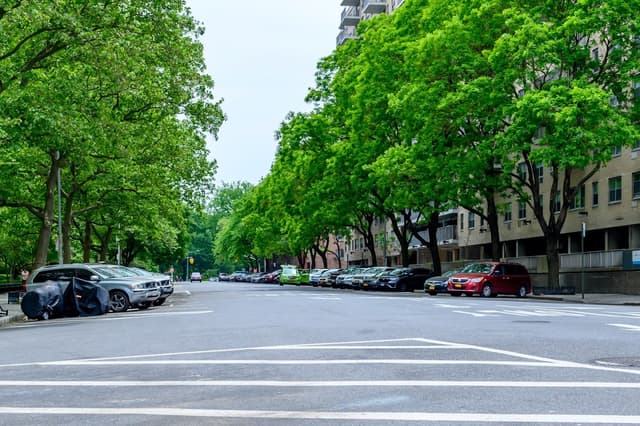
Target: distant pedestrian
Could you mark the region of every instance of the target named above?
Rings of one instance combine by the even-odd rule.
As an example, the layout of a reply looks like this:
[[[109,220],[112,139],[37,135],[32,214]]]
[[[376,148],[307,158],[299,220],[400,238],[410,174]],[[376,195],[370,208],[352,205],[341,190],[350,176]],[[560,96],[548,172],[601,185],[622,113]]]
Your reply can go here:
[[[24,293],[28,292],[27,291],[27,281],[29,277],[29,271],[28,271],[24,269],[21,272],[21,291]]]

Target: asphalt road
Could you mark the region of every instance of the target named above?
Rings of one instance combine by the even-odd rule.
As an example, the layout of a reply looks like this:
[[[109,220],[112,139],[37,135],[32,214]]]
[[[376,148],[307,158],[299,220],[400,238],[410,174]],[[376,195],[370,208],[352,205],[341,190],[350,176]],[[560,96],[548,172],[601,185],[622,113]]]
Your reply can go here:
[[[198,424],[229,425],[548,424],[640,424],[640,308],[631,306],[580,305],[507,297],[490,298],[370,292],[261,284],[208,282],[184,286],[188,291],[173,295],[165,305],[146,310],[86,318],[69,318],[13,324],[0,329],[0,425],[189,425]]]

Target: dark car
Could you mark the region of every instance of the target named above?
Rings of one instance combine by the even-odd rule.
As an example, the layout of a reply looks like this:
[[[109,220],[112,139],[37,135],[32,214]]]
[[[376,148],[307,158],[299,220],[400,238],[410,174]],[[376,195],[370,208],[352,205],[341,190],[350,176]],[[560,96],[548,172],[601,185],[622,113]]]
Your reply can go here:
[[[390,267],[375,266],[367,268],[357,274],[354,275],[353,280],[353,289],[357,288],[365,290],[371,289],[375,288],[378,282],[378,277],[382,274],[386,272],[392,271],[396,268]]]
[[[348,288],[353,288],[353,276],[364,268],[352,267],[343,270],[336,278],[336,287],[343,289]]]
[[[407,268],[399,268],[394,270],[387,275],[382,276],[379,278],[378,287],[386,289],[405,292],[406,291],[413,291],[416,289],[423,289],[425,280],[433,275],[432,269],[417,267],[409,267]]]
[[[524,297],[531,292],[531,280],[527,269],[522,265],[517,263],[497,262],[480,262],[467,265],[463,270],[451,276],[448,281],[448,292],[453,296],[480,294],[485,297],[497,296],[499,294],[512,294],[520,297]]]
[[[424,283],[424,289],[425,293],[432,295],[436,295],[439,293],[444,293],[448,292],[447,287],[447,283],[449,278],[456,273],[461,271],[458,269],[454,269],[449,271],[448,271],[439,276],[434,276],[427,279]]]

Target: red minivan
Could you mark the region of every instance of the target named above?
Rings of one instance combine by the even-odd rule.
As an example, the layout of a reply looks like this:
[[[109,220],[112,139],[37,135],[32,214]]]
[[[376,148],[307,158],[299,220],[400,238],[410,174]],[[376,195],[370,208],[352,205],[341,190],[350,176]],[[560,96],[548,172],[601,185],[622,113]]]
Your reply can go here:
[[[520,297],[524,297],[531,292],[531,280],[527,269],[522,265],[517,263],[499,262],[480,262],[469,264],[459,272],[450,277],[447,284],[448,292],[453,296],[480,294],[485,297],[497,296],[499,294],[511,294]]]

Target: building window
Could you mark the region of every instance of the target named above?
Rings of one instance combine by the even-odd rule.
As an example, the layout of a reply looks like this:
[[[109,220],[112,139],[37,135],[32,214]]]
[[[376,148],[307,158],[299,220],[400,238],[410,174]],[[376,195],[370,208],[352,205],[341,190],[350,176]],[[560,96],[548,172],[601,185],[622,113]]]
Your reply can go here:
[[[609,203],[616,203],[622,201],[622,180],[621,176],[617,176],[609,179]]]
[[[632,199],[636,199],[640,198],[640,172],[637,172],[632,174]]]
[[[538,176],[539,183],[543,183],[544,177],[544,167],[543,163],[538,163],[536,166],[536,172]]]
[[[504,214],[504,222],[506,222],[508,223],[512,221],[512,208],[511,204],[509,204],[506,206],[506,210]]]
[[[592,185],[592,206],[596,207],[599,203],[599,187],[598,182],[593,182]]]
[[[475,224],[475,214],[471,212],[469,212],[468,217],[468,229],[470,229],[474,228]]]
[[[599,60],[599,49],[596,47],[591,50],[591,58],[594,60]]]
[[[518,218],[521,219],[525,219],[526,217],[526,202],[524,201],[519,201],[518,206]]]
[[[560,211],[561,207],[561,195],[559,191],[556,191],[554,199],[553,209],[554,213],[558,213]]]
[[[620,146],[616,146],[612,148],[612,157],[617,157],[621,155],[622,151],[622,147]]]
[[[460,229],[463,230],[464,228],[464,214],[461,213],[460,216],[460,222],[459,220],[460,225]]]
[[[527,167],[525,163],[523,162],[518,164],[518,175],[522,181],[526,180],[527,174]]]
[[[572,201],[571,206],[572,209],[584,209],[585,205],[585,186],[581,185]]]

